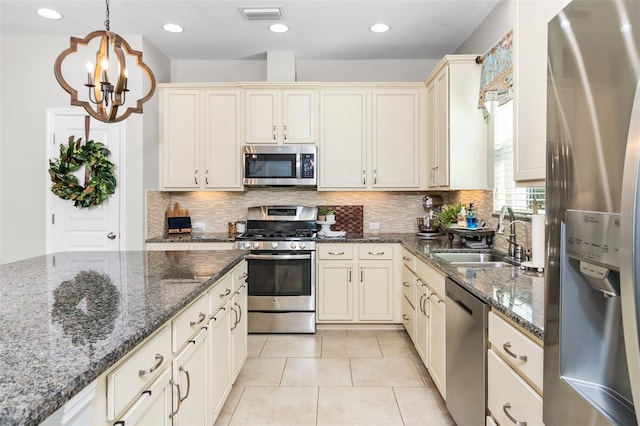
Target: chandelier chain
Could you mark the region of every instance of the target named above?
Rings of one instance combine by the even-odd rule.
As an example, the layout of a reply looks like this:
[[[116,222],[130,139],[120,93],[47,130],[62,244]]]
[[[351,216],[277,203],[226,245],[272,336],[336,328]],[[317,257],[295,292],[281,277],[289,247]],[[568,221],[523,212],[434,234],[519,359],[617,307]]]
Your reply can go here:
[[[106,18],[104,22],[106,29],[108,32],[110,29],[109,10],[109,0],[105,0],[106,4]]]

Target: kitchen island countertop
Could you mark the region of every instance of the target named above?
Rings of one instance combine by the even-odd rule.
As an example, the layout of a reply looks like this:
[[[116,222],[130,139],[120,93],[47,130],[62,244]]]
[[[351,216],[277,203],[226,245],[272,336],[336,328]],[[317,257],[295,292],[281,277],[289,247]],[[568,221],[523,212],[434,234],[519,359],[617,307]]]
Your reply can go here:
[[[0,416],[2,424],[15,425],[38,424],[94,380],[229,271],[243,259],[244,251],[227,251],[155,252],[66,252],[37,257],[0,266],[0,327]]]

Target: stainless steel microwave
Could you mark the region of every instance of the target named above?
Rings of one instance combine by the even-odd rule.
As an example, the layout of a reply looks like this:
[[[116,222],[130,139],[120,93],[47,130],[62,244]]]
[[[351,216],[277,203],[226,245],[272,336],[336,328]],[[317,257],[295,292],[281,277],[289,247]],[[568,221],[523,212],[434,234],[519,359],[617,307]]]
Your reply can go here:
[[[317,152],[315,145],[266,145],[260,146],[248,145],[243,147],[243,184],[249,186],[317,186],[316,163]]]

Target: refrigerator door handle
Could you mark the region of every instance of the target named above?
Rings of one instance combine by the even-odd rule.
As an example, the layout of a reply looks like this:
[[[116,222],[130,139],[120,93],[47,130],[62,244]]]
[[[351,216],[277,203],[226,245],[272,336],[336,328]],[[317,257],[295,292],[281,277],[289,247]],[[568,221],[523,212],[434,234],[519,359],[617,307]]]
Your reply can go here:
[[[620,282],[621,304],[626,353],[631,387],[637,418],[640,413],[640,271],[640,264],[634,260],[640,250],[640,223],[638,216],[640,209],[640,81],[636,88],[629,128],[623,173],[623,188],[621,196],[620,251]]]

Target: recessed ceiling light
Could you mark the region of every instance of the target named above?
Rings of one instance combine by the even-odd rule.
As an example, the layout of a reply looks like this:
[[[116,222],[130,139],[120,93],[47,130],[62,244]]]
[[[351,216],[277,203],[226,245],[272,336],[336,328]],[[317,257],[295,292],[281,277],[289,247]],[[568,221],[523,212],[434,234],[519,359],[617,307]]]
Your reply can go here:
[[[45,18],[54,20],[58,20],[62,18],[62,15],[58,12],[54,10],[50,9],[42,8],[36,11],[38,15],[39,15]]]
[[[374,24],[369,27],[370,31],[377,33],[381,33],[389,31],[390,28],[389,25],[382,23],[378,23]]]
[[[184,31],[184,30],[181,26],[176,24],[169,23],[164,25],[163,24],[163,29],[166,31],[174,33],[180,33]]]
[[[284,24],[280,23],[276,23],[269,26],[269,30],[276,33],[283,33],[288,31],[290,29]]]

